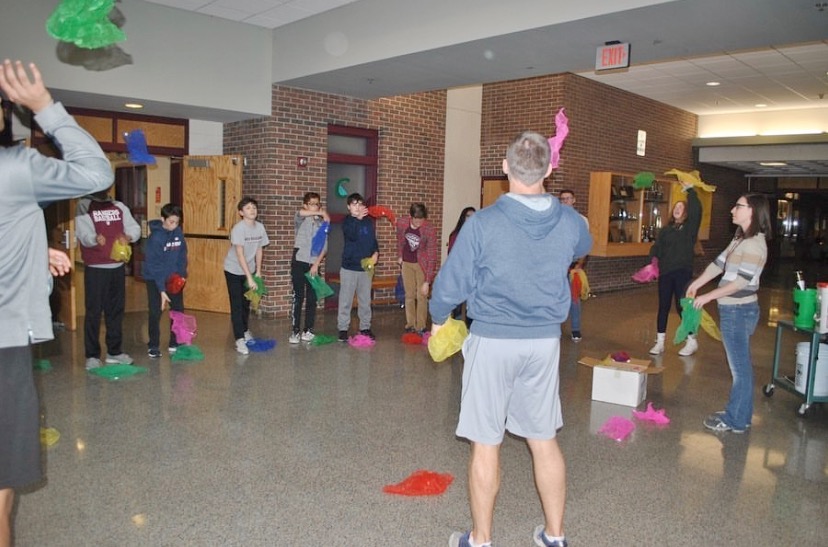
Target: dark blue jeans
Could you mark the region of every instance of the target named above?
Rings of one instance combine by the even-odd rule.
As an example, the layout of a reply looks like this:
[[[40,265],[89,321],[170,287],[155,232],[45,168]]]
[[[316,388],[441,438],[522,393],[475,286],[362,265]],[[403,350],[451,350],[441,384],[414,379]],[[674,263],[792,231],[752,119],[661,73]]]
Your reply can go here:
[[[753,411],[753,370],[750,349],[750,339],[754,332],[758,322],[760,312],[758,302],[736,305],[719,305],[720,328],[729,366],[731,371],[733,382],[723,421],[728,425],[736,429],[743,429],[751,423]]]

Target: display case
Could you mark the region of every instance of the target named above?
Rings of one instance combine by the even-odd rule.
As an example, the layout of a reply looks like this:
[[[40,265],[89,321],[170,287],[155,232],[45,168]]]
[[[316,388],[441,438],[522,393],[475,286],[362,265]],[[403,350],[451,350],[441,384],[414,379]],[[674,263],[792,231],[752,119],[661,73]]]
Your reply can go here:
[[[590,254],[598,256],[644,256],[648,254],[651,245],[669,214],[669,206],[672,181],[666,180],[656,180],[649,189],[635,189],[633,185],[634,175],[609,172],[593,172],[590,176],[589,203],[589,216],[590,230],[593,237],[593,248]]]

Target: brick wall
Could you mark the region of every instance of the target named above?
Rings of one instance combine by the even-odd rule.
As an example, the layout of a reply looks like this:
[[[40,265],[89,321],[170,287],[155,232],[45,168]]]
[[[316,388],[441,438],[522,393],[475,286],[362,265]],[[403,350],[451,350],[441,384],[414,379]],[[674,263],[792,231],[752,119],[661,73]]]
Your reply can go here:
[[[226,154],[242,154],[248,161],[243,173],[245,193],[254,196],[260,203],[260,220],[267,229],[271,242],[264,255],[263,271],[269,294],[261,304],[265,317],[288,315],[291,290],[289,268],[294,239],[293,218],[305,191],[319,191],[325,203],[327,142],[327,126],[331,124],[379,130],[378,204],[390,207],[397,215],[406,214],[412,201],[424,201],[439,234],[441,229],[446,93],[441,91],[370,101],[274,85],[272,92],[272,117],[224,125],[224,149]],[[386,220],[378,220],[377,231],[381,252],[377,275],[397,275],[393,229]],[[296,159],[300,156],[309,157],[307,168],[298,168]]]
[[[554,117],[560,108],[564,106],[568,121],[569,133],[562,150],[560,166],[545,183],[547,191],[556,193],[563,188],[573,189],[576,196],[576,209],[588,216],[589,173],[593,171],[614,171],[634,173],[641,171],[650,171],[658,174],[673,168],[693,170],[692,140],[697,132],[697,117],[684,111],[572,74],[554,75],[485,85],[483,89],[483,118],[481,168],[484,174],[498,174],[506,148],[515,134],[527,129],[551,136],[555,131]],[[590,257],[586,269],[593,292],[616,290],[634,286],[629,276],[647,262],[645,257],[617,258]],[[635,155],[638,129],[647,131],[646,157]]]

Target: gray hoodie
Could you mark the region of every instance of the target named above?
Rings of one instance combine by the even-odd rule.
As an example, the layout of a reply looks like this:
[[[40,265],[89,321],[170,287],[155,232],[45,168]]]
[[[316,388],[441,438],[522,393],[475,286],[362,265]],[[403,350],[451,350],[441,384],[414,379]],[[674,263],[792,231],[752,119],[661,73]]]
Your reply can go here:
[[[451,253],[436,278],[429,307],[433,321],[438,324],[444,323],[454,307],[463,302],[467,302],[468,315],[474,319],[470,331],[483,337],[528,339],[560,336],[560,324],[566,320],[570,303],[570,289],[567,274],[572,259],[589,254],[593,241],[582,218],[572,207],[563,206],[553,195],[517,196],[506,194],[468,219],[457,239]]]

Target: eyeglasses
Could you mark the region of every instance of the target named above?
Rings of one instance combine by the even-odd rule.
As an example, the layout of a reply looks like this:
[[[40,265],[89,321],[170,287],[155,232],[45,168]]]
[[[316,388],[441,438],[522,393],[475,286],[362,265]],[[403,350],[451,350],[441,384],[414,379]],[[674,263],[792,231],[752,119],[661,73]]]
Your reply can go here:
[[[320,206],[320,202],[308,202],[307,205],[312,207],[316,207]]]

